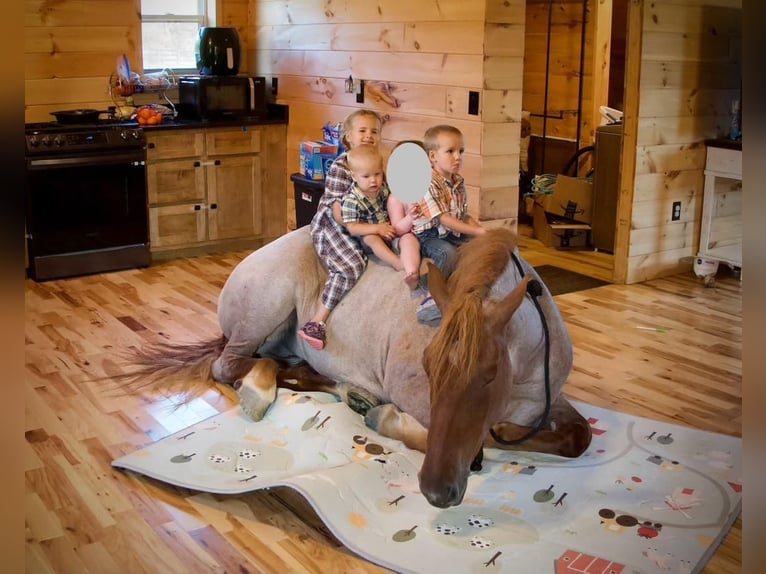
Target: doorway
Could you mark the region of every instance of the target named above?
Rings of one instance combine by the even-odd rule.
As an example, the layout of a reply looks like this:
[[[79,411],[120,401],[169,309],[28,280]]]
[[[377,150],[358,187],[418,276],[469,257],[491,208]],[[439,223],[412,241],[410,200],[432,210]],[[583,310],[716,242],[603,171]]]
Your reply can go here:
[[[558,266],[602,279],[612,280],[614,267],[613,250],[595,248],[590,238],[584,247],[547,247],[534,238],[531,201],[523,198],[534,192],[529,188],[536,176],[564,174],[584,178],[597,178],[595,150],[598,126],[606,121],[600,111],[602,105],[619,110],[624,110],[628,0],[526,0],[524,80],[522,106],[530,134],[522,140],[522,173],[520,180],[519,231],[522,241],[522,249],[534,250],[536,258],[555,260]],[[611,165],[609,191],[616,201],[619,189],[619,166]],[[616,208],[609,223],[617,228]],[[606,170],[602,169],[602,189]]]

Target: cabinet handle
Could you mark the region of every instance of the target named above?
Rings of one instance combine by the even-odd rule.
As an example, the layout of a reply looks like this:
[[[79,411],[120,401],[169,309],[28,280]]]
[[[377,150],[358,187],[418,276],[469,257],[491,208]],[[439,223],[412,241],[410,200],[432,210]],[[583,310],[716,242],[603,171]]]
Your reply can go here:
[[[156,145],[154,142],[151,142],[147,144],[148,149],[155,149]]]
[[[216,159],[214,162],[214,165],[217,166],[221,165],[221,160]]]
[[[210,203],[210,209],[212,210],[217,209],[217,205],[216,203],[212,203],[211,205]]]
[[[201,166],[201,162],[199,161],[194,161],[193,163],[193,167],[199,167]]]
[[[195,205],[194,208],[195,211],[197,211],[201,210],[201,206],[199,205]]]

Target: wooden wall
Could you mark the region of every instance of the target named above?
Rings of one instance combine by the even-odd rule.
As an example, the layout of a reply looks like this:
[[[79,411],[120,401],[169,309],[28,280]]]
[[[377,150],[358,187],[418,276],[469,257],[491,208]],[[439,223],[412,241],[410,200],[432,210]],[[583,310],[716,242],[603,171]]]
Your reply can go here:
[[[635,135],[635,172],[630,210],[625,282],[632,283],[679,272],[689,268],[688,257],[697,255],[701,216],[706,150],[703,140],[728,134],[731,101],[740,97],[741,31],[741,0],[669,0],[643,3],[639,103]],[[682,214],[680,221],[670,221],[673,201],[682,201]],[[621,216],[626,216],[625,206],[621,206]]]
[[[111,74],[115,72],[117,57],[126,54],[133,70],[142,73],[140,0],[24,0],[25,116],[25,122],[42,122],[52,120],[51,111],[84,108],[104,110],[115,103],[109,94],[108,86]],[[218,25],[237,27],[241,35],[246,32],[248,17],[248,0],[219,0]],[[136,96],[138,104],[158,100],[159,95]]]
[[[525,0],[382,0],[378,2],[326,2],[322,0],[261,0],[252,3],[251,17],[245,37],[249,50],[250,73],[278,79],[277,102],[290,105],[290,121],[288,133],[288,171],[297,171],[299,142],[309,139],[322,139],[321,126],[327,122],[338,122],[360,106],[374,109],[384,116],[383,146],[386,151],[402,139],[421,138],[427,127],[441,123],[452,123],[464,133],[466,149],[463,172],[469,192],[470,210],[481,219],[515,226],[518,207],[518,175],[524,36]],[[355,93],[346,93],[344,83],[348,77],[365,81],[364,103],[357,103]],[[472,90],[480,93],[480,115],[468,114],[468,97]],[[293,194],[289,195],[288,217],[294,222]]]
[[[584,13],[583,0],[526,0],[523,108],[531,112],[532,134],[577,141],[578,119],[580,123],[580,135],[579,146],[575,144],[575,149],[592,144],[600,117],[593,117],[594,101],[593,49],[595,37],[593,0],[589,1]],[[543,117],[546,111],[546,63],[548,68],[547,79],[547,120],[543,126]],[[582,90],[582,102],[580,102],[581,78],[583,83]],[[582,46],[583,26],[585,37]],[[598,105],[607,103],[601,100]]]

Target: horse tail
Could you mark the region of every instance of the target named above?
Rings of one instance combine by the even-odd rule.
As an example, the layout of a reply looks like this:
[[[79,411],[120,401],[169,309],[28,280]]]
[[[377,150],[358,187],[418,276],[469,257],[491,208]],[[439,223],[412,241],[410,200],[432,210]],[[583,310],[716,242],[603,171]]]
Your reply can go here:
[[[166,392],[179,393],[190,398],[202,394],[214,386],[216,382],[212,375],[212,364],[222,353],[227,341],[224,335],[214,338],[191,343],[173,344],[161,342],[149,343],[139,348],[130,349],[124,358],[131,368],[114,378],[130,392],[138,392],[152,388],[159,388]]]

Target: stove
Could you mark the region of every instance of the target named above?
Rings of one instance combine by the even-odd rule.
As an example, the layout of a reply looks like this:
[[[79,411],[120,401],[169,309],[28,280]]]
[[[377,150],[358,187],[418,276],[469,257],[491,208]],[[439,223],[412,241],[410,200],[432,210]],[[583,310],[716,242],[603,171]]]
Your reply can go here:
[[[31,123],[25,124],[25,155],[30,156],[61,155],[83,153],[102,153],[117,149],[127,149],[146,146],[146,139],[143,130],[139,127],[137,122],[120,122],[107,120],[84,124],[64,124],[56,122]]]
[[[26,202],[26,231],[29,276],[37,281],[147,266],[151,263],[148,226],[148,204],[146,180],[146,138],[143,130],[134,122],[99,121],[87,124],[35,123],[25,125]]]

